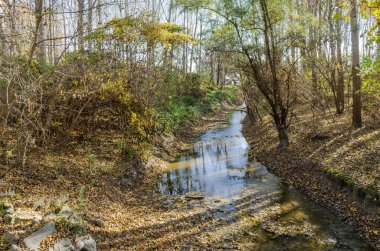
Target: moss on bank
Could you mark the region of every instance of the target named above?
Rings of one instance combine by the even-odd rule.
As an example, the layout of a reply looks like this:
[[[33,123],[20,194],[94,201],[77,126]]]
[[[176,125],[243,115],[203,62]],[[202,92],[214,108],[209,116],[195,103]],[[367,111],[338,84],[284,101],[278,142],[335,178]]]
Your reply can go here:
[[[329,178],[334,181],[341,186],[347,186],[354,194],[355,195],[362,199],[369,200],[378,205],[380,205],[380,194],[375,184],[372,184],[365,186],[360,185],[356,183],[355,182],[352,178],[341,173],[335,169],[334,168],[330,168],[324,171],[326,172],[326,173]]]

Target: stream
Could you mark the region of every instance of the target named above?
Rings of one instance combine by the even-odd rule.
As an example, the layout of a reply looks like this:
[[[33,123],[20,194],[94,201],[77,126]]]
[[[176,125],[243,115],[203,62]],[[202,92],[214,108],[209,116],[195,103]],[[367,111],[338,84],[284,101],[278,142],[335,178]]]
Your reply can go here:
[[[248,154],[249,146],[242,133],[242,123],[246,115],[241,111],[234,111],[231,116],[228,124],[217,129],[209,130],[199,137],[191,147],[180,154],[175,162],[171,163],[159,182],[158,187],[161,194],[172,196],[182,195],[186,196],[191,195],[198,196],[196,201],[190,203],[199,203],[215,209],[210,210],[213,216],[233,224],[240,221],[244,222],[244,233],[234,240],[242,249],[267,250],[372,250],[370,246],[361,240],[353,228],[340,220],[328,210],[320,206],[292,187],[283,183],[264,166],[256,161],[248,161]]]

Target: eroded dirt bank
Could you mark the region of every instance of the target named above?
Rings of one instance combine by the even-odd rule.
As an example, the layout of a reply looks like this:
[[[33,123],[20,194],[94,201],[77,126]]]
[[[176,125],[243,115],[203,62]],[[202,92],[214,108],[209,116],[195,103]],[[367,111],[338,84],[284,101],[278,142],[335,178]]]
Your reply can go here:
[[[300,114],[295,120],[289,131],[290,145],[287,149],[281,151],[277,149],[278,142],[277,133],[268,115],[253,125],[246,117],[243,132],[250,145],[250,156],[264,164],[275,174],[305,193],[311,198],[320,204],[328,208],[346,222],[355,226],[360,235],[369,243],[378,250],[380,250],[380,208],[372,202],[378,200],[378,191],[380,184],[379,176],[380,172],[380,125],[366,117],[366,124],[363,128],[355,130],[351,128],[351,121],[348,113],[339,117],[333,114],[326,114],[318,124],[313,124],[311,109],[306,106],[296,108],[296,113]]]

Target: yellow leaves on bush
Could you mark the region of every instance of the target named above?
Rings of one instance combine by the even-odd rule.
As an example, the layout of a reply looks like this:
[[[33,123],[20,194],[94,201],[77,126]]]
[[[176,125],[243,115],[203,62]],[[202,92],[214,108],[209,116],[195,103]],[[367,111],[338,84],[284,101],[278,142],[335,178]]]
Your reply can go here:
[[[126,81],[121,79],[113,80],[108,79],[108,81],[107,82],[102,84],[102,92],[103,96],[102,96],[105,100],[107,94],[111,94],[115,96],[120,102],[126,105],[128,105],[130,100],[131,100],[132,95],[127,89],[127,87],[125,82]]]
[[[11,150],[9,150],[5,152],[5,157],[8,159],[12,157],[13,155],[13,151]]]
[[[155,45],[160,44],[165,48],[169,48],[173,45],[185,43],[190,43],[197,44],[196,40],[183,32],[184,28],[181,26],[171,23],[160,23],[147,21],[147,19],[143,17],[127,17],[123,18],[116,18],[107,23],[103,28],[96,31],[89,35],[87,39],[94,40],[101,43],[108,41],[115,41],[127,43],[146,42],[150,47],[154,47]]]
[[[373,38],[376,43],[380,45],[380,32],[378,29],[380,26],[380,2],[377,0],[361,0],[360,3],[360,11],[363,17],[366,18],[367,16],[371,16],[375,18],[376,22],[370,28],[368,32],[368,35]]]
[[[134,112],[132,112],[131,115],[130,121],[131,125],[135,128],[136,134],[137,132],[140,137],[144,137],[146,136],[144,131],[143,128],[143,121],[137,117],[139,116]]]

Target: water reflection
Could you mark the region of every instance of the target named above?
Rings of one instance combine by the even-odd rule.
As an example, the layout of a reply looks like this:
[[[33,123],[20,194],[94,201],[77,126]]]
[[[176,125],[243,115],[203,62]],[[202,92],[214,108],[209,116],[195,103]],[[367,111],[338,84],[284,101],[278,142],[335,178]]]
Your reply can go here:
[[[189,150],[180,155],[179,159],[175,162],[170,164],[166,173],[163,177],[160,186],[161,192],[165,194],[183,194],[194,191],[200,191],[206,194],[220,196],[226,198],[231,198],[232,196],[240,194],[245,182],[243,178],[245,175],[244,170],[248,163],[248,145],[242,134],[242,121],[245,116],[245,112],[234,112],[231,117],[229,126],[220,129],[207,131]]]
[[[248,216],[252,226],[249,226],[249,235],[238,241],[248,250],[369,250],[373,250],[360,239],[351,226],[344,224],[330,212],[312,201],[301,193],[284,184],[275,176],[269,172],[266,167],[255,161],[248,162],[248,145],[242,134],[242,124],[245,114],[237,111],[233,113],[228,126],[220,129],[206,131],[191,148],[180,155],[177,161],[169,165],[168,170],[162,177],[158,187],[162,194],[184,194],[195,191],[199,191],[207,195],[203,202],[211,208],[203,214],[210,214],[217,219],[227,222],[227,225],[234,224],[234,229],[238,226],[237,222],[244,223],[244,217]],[[223,225],[218,225],[214,227],[219,229]]]

